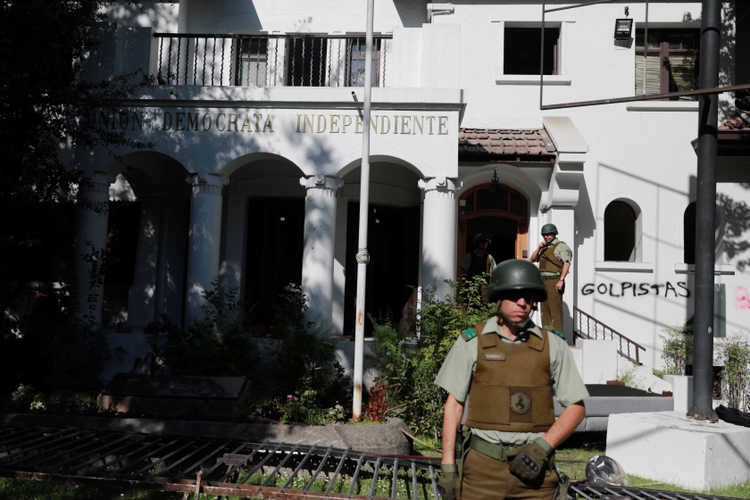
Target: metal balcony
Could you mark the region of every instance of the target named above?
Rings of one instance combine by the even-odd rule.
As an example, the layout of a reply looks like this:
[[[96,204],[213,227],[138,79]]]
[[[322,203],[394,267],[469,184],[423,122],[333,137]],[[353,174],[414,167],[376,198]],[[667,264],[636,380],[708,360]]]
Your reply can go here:
[[[195,34],[162,34],[155,35],[157,47],[157,72],[159,84],[166,85],[220,86],[254,86],[259,87],[282,86],[307,87],[364,87],[366,45],[364,35],[286,34],[282,35],[261,33],[217,35]],[[391,49],[392,34],[376,34],[373,41],[372,86],[386,86],[386,65],[388,53]]]

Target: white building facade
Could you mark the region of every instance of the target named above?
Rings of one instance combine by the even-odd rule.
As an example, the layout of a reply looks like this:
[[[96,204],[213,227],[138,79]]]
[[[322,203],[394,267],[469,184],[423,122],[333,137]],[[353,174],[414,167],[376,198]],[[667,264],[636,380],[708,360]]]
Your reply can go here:
[[[544,59],[541,65],[542,3],[457,1],[438,5],[412,0],[384,0],[375,4],[371,147],[370,219],[367,312],[400,314],[420,289],[435,286],[437,297],[444,297],[474,234],[487,230],[495,236],[490,250],[497,260],[527,257],[539,242],[541,225],[554,222],[575,256],[564,299],[566,337],[595,319],[640,345],[639,362],[660,368],[663,329],[688,323],[693,315],[694,211],[697,158],[691,142],[698,136],[698,103],[694,100],[655,100],[540,111],[540,104],[558,104],[695,88],[701,3],[650,2],[648,10],[649,51],[642,57],[647,11],[643,3],[594,5],[565,9],[556,2],[544,16]],[[287,283],[298,283],[309,298],[312,316],[340,335],[353,334],[362,128],[366,1],[185,0],[147,3],[139,10],[113,8],[101,30],[103,44],[87,64],[93,78],[142,68],[160,83],[126,104],[117,115],[96,115],[97,124],[154,144],[152,149],[105,151],[77,155],[76,162],[92,179],[80,195],[98,200],[138,200],[140,214],[119,220],[134,240],[127,260],[133,275],[116,283],[105,281],[96,313],[106,327],[138,332],[165,314],[179,324],[201,316],[201,293],[214,283],[259,306],[259,323],[270,322],[271,303]],[[750,199],[748,157],[734,156],[719,161],[716,285],[716,336],[747,332],[750,319],[748,224],[737,215]],[[731,85],[750,82],[750,64],[739,55],[750,53],[750,14],[745,2],[726,3],[721,82]],[[83,214],[77,233],[80,244],[105,249],[117,229],[105,216]],[[634,19],[632,37],[621,41],[612,36],[617,18]],[[734,96],[722,93],[722,121],[731,115]],[[76,267],[80,281],[91,271],[82,259]]]

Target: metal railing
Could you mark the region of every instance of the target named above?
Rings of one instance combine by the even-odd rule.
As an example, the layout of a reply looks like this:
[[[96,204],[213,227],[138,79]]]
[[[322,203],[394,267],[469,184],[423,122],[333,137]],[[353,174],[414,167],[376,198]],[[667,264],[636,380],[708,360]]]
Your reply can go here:
[[[283,34],[170,34],[156,33],[157,55],[157,78],[159,83],[165,85],[221,86],[252,86],[359,87],[364,86],[365,62],[365,35]],[[373,42],[373,86],[385,86],[387,55],[391,48],[392,34],[375,34]]]
[[[574,332],[576,337],[584,339],[618,340],[618,353],[627,359],[641,366],[640,351],[646,351],[644,347],[593,317],[574,306]]]

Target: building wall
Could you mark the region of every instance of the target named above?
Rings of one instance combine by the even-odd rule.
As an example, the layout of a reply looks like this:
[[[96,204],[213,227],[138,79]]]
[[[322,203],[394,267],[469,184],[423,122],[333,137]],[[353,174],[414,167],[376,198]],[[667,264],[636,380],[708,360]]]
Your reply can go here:
[[[458,198],[464,189],[488,182],[496,170],[502,182],[525,194],[530,205],[529,253],[540,239],[538,229],[547,221],[561,228],[560,238],[571,245],[575,257],[566,295],[567,333],[571,333],[574,305],[646,347],[645,364],[660,367],[663,329],[684,324],[692,315],[693,275],[683,261],[683,216],[695,196],[697,161],[691,142],[698,135],[698,107],[696,101],[648,101],[540,110],[539,75],[504,75],[504,29],[541,26],[541,5],[455,2],[451,11],[429,14],[422,2],[394,0],[375,4],[375,32],[391,33],[384,87],[373,89],[373,115],[392,124],[409,116],[409,134],[393,130],[372,135],[372,159],[388,173],[372,187],[378,203],[406,207],[421,203],[419,189],[443,179],[450,179],[449,195]],[[362,88],[184,86],[157,86],[148,96],[152,103],[130,102],[128,110],[143,114],[143,127],[130,130],[136,137],[158,138],[155,150],[181,165],[181,171],[228,176],[229,184],[225,189],[221,265],[228,284],[243,286],[244,199],[248,196],[306,196],[297,178],[349,178],[337,192],[335,227],[334,304],[320,306],[336,313],[333,323],[341,330],[344,282],[355,274],[342,261],[347,219],[340,213],[349,201],[359,198],[356,173],[361,155],[361,135],[356,133],[357,102],[363,101]],[[109,12],[128,32],[105,30],[109,45],[129,40],[135,52],[117,51],[111,70],[142,64],[144,40],[151,39],[151,31],[214,34],[260,31],[271,33],[363,33],[366,2],[284,0],[232,1],[190,0],[147,4],[142,13],[120,7]],[[548,105],[630,96],[635,92],[635,45],[613,41],[614,20],[625,16],[623,4],[583,6],[546,14],[545,23],[560,30],[559,74],[545,76],[542,103]],[[545,127],[552,137],[559,155],[555,166],[526,165],[519,162],[472,164],[458,162],[457,149],[459,128],[524,129]],[[732,255],[717,254],[717,284],[726,285],[726,334],[742,331],[750,316],[745,249],[747,227],[732,219]],[[615,200],[625,201],[639,213],[636,257],[633,262],[604,262],[604,211]],[[649,27],[699,27],[700,3],[649,2]],[[726,6],[721,83],[730,84],[743,72],[735,68],[733,4]],[[421,237],[438,234],[454,242],[456,226],[449,217],[431,220]],[[717,190],[741,209],[750,197],[742,183],[720,183]],[[90,169],[117,169],[104,153],[86,157]],[[631,4],[629,12],[637,30],[645,25],[645,4]],[[211,130],[189,130],[187,116],[212,119]],[[432,117],[432,131],[417,133],[413,116]],[[720,122],[731,113],[731,96],[722,95]],[[354,125],[345,133],[331,124],[347,115]],[[565,123],[566,136],[555,133],[554,123]],[[423,249],[420,269],[425,270],[430,249]],[[229,132],[229,115],[237,115],[237,128]],[[227,121],[222,132],[215,127],[220,114]],[[286,174],[270,173],[283,163]],[[153,42],[150,49],[151,68],[155,55]]]

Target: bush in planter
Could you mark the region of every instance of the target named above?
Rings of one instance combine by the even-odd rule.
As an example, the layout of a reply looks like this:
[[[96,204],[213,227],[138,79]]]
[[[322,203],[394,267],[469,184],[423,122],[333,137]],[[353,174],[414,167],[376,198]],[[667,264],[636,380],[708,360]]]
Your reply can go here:
[[[421,308],[416,318],[416,324],[407,329],[397,327],[390,317],[370,318],[374,326],[373,335],[375,342],[373,347],[374,353],[371,361],[380,372],[380,380],[385,383],[388,393],[388,415],[400,417],[417,434],[428,435],[437,440],[441,437],[442,417],[446,395],[433,382],[445,358],[461,331],[476,324],[484,322],[492,313],[492,304],[483,304],[481,300],[456,301],[451,295],[444,300],[437,300],[434,286],[423,292]],[[485,282],[484,278],[479,277],[462,283],[462,297],[478,297]],[[417,331],[417,336],[409,336],[408,331]],[[455,291],[457,282],[449,282]]]
[[[719,360],[725,364],[721,371],[722,382],[725,387],[725,397],[728,407],[747,412],[750,408],[750,375],[747,374],[750,367],[750,343],[744,334],[737,334],[722,343],[719,347]]]
[[[271,335],[276,340],[271,352],[271,370],[276,393],[286,397],[287,401],[283,403],[280,409],[283,421],[290,422],[294,421],[315,424],[328,423],[327,408],[333,408],[343,401],[351,401],[348,379],[344,375],[344,369],[337,360],[337,347],[335,341],[326,333],[320,333],[321,326],[307,320],[308,304],[306,295],[295,284],[289,284],[285,289],[274,308],[275,312]]]
[[[150,324],[146,331],[151,334],[149,340],[154,357],[162,364],[153,371],[166,372],[173,375],[222,376],[250,376],[256,363],[251,334],[245,325],[252,324],[253,309],[237,299],[237,288],[232,288],[226,293],[220,293],[217,278],[212,283],[212,289],[202,292],[206,302],[203,306],[204,319],[195,322],[187,327],[173,323],[164,315],[161,321]]]
[[[665,362],[666,367],[664,374],[685,375],[688,362],[692,359],[693,349],[693,325],[686,324],[675,328],[664,328],[665,336],[660,335],[664,343],[662,358]]]

